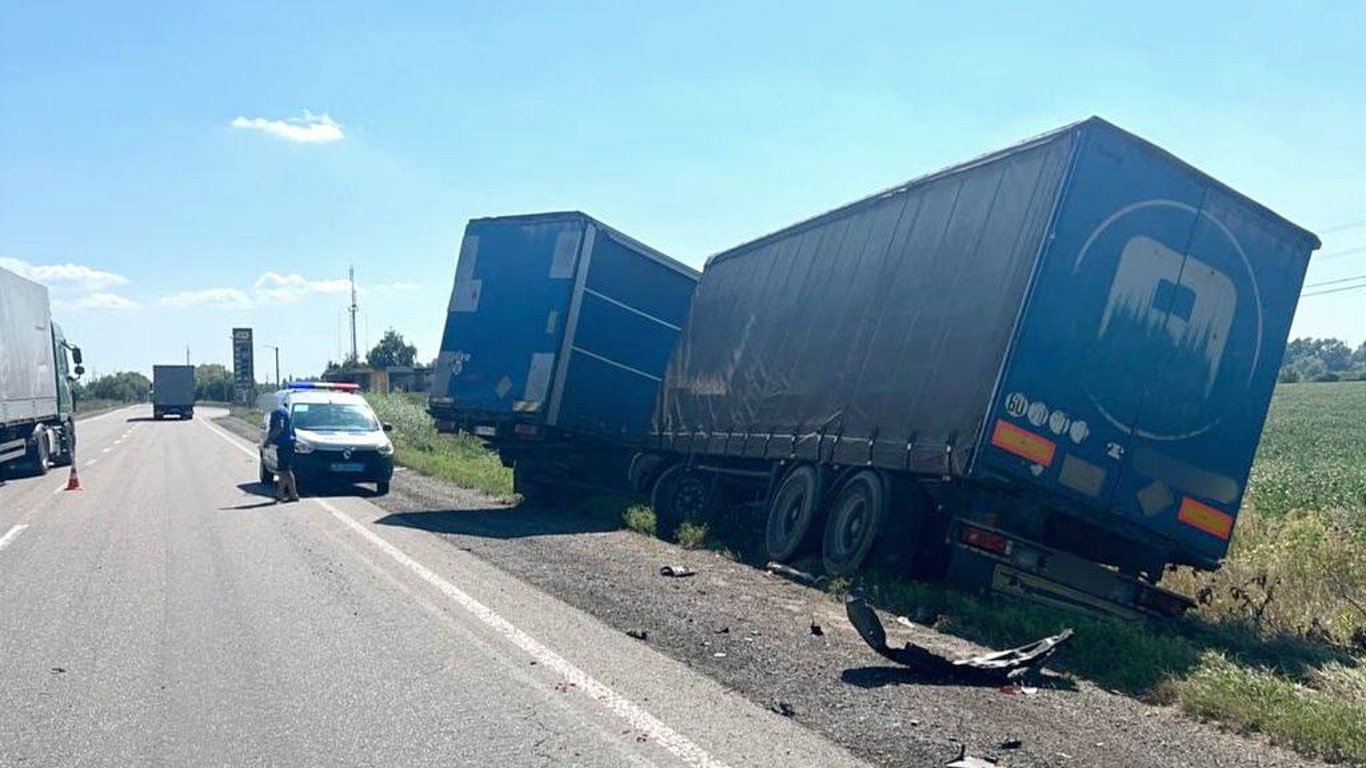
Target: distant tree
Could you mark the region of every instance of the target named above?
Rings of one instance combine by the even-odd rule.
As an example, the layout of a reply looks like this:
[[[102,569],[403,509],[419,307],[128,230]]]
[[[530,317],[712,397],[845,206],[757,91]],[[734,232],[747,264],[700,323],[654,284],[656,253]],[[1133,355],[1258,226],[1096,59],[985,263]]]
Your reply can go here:
[[[147,400],[151,387],[151,381],[141,373],[128,371],[108,374],[84,383],[78,396],[93,399],[111,400],[123,402],[142,402]]]
[[[1341,340],[1333,338],[1296,338],[1287,344],[1278,381],[1331,381],[1359,379],[1366,374],[1366,342],[1354,350]]]
[[[416,346],[406,343],[402,335],[391,327],[385,333],[379,342],[367,355],[367,363],[374,368],[384,368],[392,366],[412,366],[417,355]]]
[[[234,375],[225,365],[213,363],[198,365],[195,370],[196,392],[196,399],[203,401],[226,402],[233,402],[235,397],[235,382]]]

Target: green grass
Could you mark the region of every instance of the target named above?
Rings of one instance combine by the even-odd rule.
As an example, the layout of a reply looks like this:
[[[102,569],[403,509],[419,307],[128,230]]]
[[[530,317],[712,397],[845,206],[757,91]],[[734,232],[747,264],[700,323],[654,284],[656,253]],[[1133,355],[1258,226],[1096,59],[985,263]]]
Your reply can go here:
[[[675,534],[676,541],[682,548],[692,550],[701,549],[709,545],[710,530],[707,524],[701,523],[683,522],[678,527]]]
[[[475,489],[501,499],[513,499],[512,473],[479,439],[467,434],[440,434],[436,430],[432,419],[418,399],[404,394],[378,395],[370,394],[366,396],[380,420],[393,426],[390,436],[395,446],[395,461],[420,473],[443,479],[463,487]]]
[[[653,509],[646,505],[636,505],[629,506],[623,516],[623,525],[630,530],[642,534],[652,536],[656,535],[656,517]]]

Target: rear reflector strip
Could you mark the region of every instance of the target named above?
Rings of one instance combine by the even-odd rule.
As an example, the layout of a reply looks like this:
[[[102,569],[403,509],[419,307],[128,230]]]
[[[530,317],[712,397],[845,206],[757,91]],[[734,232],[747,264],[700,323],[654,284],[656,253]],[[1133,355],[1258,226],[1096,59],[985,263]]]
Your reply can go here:
[[[1026,430],[1020,428],[1003,420],[998,420],[995,425],[990,444],[1043,466],[1050,466],[1053,460],[1056,446],[1053,442]]]
[[[961,531],[960,538],[963,543],[977,548],[1003,555],[1009,554],[1010,548],[1010,541],[1004,535],[971,526],[964,526]]]
[[[1184,498],[1178,512],[1178,519],[1182,522],[1224,540],[1229,539],[1233,525],[1233,517],[1217,509],[1190,498]]]

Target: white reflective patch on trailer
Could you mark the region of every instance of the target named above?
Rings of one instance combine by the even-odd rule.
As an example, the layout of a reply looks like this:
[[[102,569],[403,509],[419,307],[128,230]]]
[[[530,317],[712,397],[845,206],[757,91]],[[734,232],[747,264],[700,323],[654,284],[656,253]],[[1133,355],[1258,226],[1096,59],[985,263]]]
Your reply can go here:
[[[465,235],[462,240],[461,248],[459,253],[455,278],[458,281],[473,279],[478,255],[479,235]]]
[[[482,281],[477,279],[457,281],[454,287],[449,308],[449,312],[477,312],[482,288]]]
[[[579,247],[581,232],[576,229],[567,229],[558,233],[555,244],[553,259],[549,274],[550,279],[568,279],[574,277],[574,269]]]
[[[555,363],[555,354],[542,352],[532,354],[526,381],[524,397],[525,401],[539,402],[545,399],[549,388],[551,376]]]

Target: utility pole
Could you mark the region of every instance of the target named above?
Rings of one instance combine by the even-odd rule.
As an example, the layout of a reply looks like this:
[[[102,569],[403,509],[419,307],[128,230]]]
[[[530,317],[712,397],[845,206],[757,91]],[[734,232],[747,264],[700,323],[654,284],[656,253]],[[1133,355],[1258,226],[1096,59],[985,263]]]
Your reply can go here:
[[[185,353],[186,355],[186,366],[190,365],[190,348],[187,344]]]
[[[350,318],[351,348],[351,360],[353,365],[359,364],[357,341],[357,326],[356,322],[358,309],[357,300],[357,295],[354,276],[354,264],[349,268],[349,275],[351,291],[351,303],[349,308]]]
[[[279,346],[267,344],[261,345],[270,348],[274,351],[275,375],[275,384],[278,390],[281,381],[280,376],[279,358],[280,350]]]

